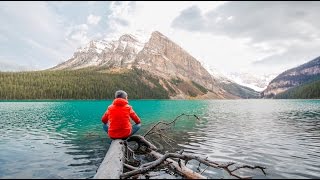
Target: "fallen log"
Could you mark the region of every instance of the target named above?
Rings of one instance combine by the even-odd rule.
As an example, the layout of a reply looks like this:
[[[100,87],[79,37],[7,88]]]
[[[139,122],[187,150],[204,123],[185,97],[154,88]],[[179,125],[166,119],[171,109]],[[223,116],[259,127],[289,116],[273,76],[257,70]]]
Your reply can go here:
[[[96,174],[95,173],[94,179],[120,179],[120,175],[123,173],[124,159],[124,153],[125,149],[124,146],[124,141],[120,139],[115,139],[117,140],[113,140],[105,157],[103,161],[99,167]]]

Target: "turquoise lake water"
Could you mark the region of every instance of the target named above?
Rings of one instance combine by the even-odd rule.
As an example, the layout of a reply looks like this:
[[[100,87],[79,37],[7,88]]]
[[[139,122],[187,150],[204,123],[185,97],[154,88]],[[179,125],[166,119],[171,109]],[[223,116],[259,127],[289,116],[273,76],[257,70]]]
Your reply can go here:
[[[193,153],[220,162],[227,162],[231,161],[241,164],[260,165],[266,167],[267,177],[257,170],[240,172],[255,178],[320,178],[320,100],[193,100],[128,100],[141,119],[143,127],[137,134],[142,134],[158,121],[170,121],[182,113],[199,115],[200,121],[193,118],[183,117],[167,135],[173,138],[177,142],[172,144],[174,149],[185,149],[185,153]],[[10,102],[0,102],[0,178],[92,178],[103,159],[111,141],[102,130],[101,117],[112,101],[12,101]],[[214,178],[229,177],[221,171],[208,169],[204,174]],[[155,144],[165,150],[169,147],[160,142]],[[196,168],[197,164],[190,163],[189,168]]]

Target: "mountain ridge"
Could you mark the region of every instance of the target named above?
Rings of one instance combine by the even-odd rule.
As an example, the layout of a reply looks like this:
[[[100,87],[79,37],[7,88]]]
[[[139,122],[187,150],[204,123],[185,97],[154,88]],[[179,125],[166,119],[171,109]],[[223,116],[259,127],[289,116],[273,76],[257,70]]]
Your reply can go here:
[[[273,98],[277,95],[285,92],[293,88],[297,87],[306,83],[309,83],[310,80],[315,79],[315,80],[320,79],[320,57],[317,57],[317,58],[298,66],[294,68],[289,69],[283,72],[276,77],[271,81],[267,87],[260,95],[264,98]]]

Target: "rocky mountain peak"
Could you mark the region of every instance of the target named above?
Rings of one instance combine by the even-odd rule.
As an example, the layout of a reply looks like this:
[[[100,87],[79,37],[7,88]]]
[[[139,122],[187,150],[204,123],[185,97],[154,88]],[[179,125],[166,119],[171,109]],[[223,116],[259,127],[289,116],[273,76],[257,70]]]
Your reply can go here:
[[[164,78],[169,79],[174,77],[178,77],[184,79],[188,79],[193,81],[211,90],[214,80],[210,74],[201,64],[201,63],[192,56],[178,45],[158,31],[154,31],[151,35],[149,40],[144,47],[138,54],[136,60],[137,65],[142,68],[146,70]]]
[[[119,39],[119,41],[133,42],[134,43],[139,41],[132,35],[128,34],[126,34],[122,35]]]
[[[160,39],[158,38],[169,39],[167,37],[158,31],[154,31],[153,33],[152,31],[151,38],[157,38]]]

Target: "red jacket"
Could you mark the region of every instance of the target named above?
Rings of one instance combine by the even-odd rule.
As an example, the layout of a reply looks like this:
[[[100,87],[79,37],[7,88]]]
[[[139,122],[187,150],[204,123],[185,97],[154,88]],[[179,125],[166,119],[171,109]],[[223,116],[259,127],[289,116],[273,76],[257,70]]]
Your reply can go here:
[[[109,122],[108,134],[110,138],[115,139],[119,139],[126,138],[130,136],[132,130],[132,126],[130,122],[130,118],[132,118],[137,125],[141,122],[140,119],[133,110],[131,106],[129,105],[127,100],[122,98],[117,98],[113,101],[112,105],[110,105],[105,113],[102,117],[102,122],[106,124],[107,123]]]

